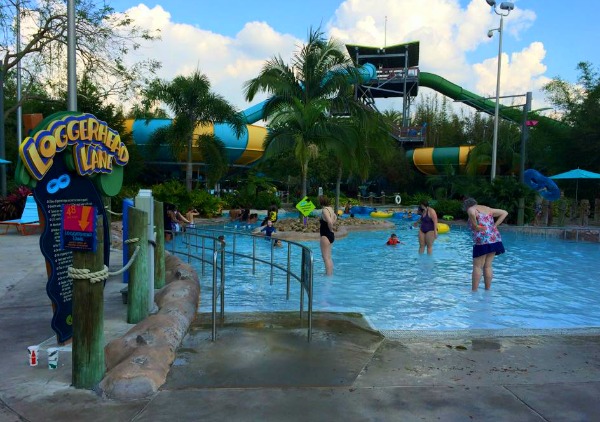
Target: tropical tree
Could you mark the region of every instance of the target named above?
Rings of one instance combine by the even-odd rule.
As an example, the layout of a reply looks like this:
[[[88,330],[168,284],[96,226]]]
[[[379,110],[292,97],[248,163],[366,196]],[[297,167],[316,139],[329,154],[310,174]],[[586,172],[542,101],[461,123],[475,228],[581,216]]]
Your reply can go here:
[[[223,142],[211,133],[196,133],[195,129],[199,126],[205,126],[217,123],[226,123],[233,129],[236,136],[240,136],[246,128],[241,114],[229,103],[219,95],[211,92],[211,84],[207,77],[198,70],[188,76],[178,76],[169,82],[157,79],[151,82],[144,92],[146,109],[154,108],[157,102],[161,102],[174,115],[172,124],[156,131],[153,135],[154,139],[165,140],[171,147],[176,157],[187,151],[186,180],[186,187],[188,191],[192,190],[193,167],[192,162],[192,148],[194,143],[199,147],[202,157],[206,164],[206,175],[208,183],[215,183],[227,172],[228,163]]]
[[[279,55],[266,62],[258,76],[245,84],[246,99],[251,102],[257,93],[266,91],[271,97],[265,102],[264,115],[269,122],[269,131],[265,140],[265,157],[276,155],[282,151],[292,149],[300,165],[302,183],[301,192],[302,196],[307,195],[307,182],[309,162],[318,156],[320,151],[335,144],[343,144],[346,151],[351,151],[353,145],[359,138],[360,121],[359,104],[353,97],[352,82],[358,80],[358,72],[344,52],[341,45],[332,40],[326,40],[320,29],[314,30],[310,29],[307,43],[295,55],[288,66]],[[370,116],[363,112],[362,116]]]
[[[543,88],[552,104],[562,113],[563,120],[572,130],[561,133],[561,138],[554,138],[552,143],[546,146],[546,150],[555,154],[556,167],[554,171],[562,171],[580,167],[596,172],[600,172],[600,75],[597,69],[588,62],[580,62],[577,67],[580,74],[576,84],[571,84],[559,78],[554,79]]]
[[[56,97],[66,86],[67,28],[67,9],[65,0],[0,0],[0,95],[0,158],[5,158],[5,141],[4,122],[6,117],[20,105],[32,98],[38,98],[36,89],[41,83],[50,96]],[[77,62],[82,68],[93,69],[93,81],[106,94],[120,95],[129,99],[145,75],[154,71],[159,64],[154,60],[145,61],[128,64],[125,58],[133,50],[139,48],[141,41],[154,39],[156,35],[132,25],[132,20],[125,14],[115,14],[113,9],[105,3],[91,0],[78,0],[76,6],[75,30]],[[17,68],[17,63],[21,65],[23,79],[20,103],[14,102],[7,108],[4,103],[4,85],[10,72]],[[4,167],[0,166],[2,189],[4,194],[6,179]],[[21,23],[21,45],[17,50],[17,23]]]
[[[342,142],[331,142],[326,145],[333,153],[334,161],[337,166],[336,191],[335,210],[339,209],[340,188],[344,170],[349,176],[356,175],[363,181],[367,179],[370,170],[375,158],[388,158],[393,151],[393,139],[390,135],[391,127],[385,116],[381,115],[373,109],[360,107],[354,108],[349,121],[357,129],[357,135],[349,138]]]

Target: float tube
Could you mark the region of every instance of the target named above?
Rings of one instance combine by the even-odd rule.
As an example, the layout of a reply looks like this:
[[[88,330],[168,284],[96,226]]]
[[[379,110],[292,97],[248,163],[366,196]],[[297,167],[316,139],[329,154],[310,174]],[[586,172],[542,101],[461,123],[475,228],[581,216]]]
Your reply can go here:
[[[438,234],[444,234],[449,232],[450,230],[450,226],[444,223],[440,223],[438,222],[437,224]]]
[[[394,213],[393,212],[379,211],[375,211],[370,213],[370,216],[374,218],[387,218],[392,217]]]
[[[537,191],[538,194],[543,198],[549,201],[553,201],[560,198],[560,191],[558,187],[552,179],[543,175],[537,171],[533,169],[528,169],[523,173],[524,179],[524,183],[529,187]]]

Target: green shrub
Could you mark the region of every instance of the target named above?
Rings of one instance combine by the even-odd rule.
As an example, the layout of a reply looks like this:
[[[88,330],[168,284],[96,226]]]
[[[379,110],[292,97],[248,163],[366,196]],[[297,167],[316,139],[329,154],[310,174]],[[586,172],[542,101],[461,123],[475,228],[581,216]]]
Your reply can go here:
[[[220,198],[214,196],[204,190],[194,190],[188,193],[184,184],[174,179],[169,181],[152,187],[152,190],[154,198],[164,203],[174,204],[183,213],[192,208],[196,209],[201,217],[209,217],[220,216],[222,209],[222,203]]]
[[[462,201],[458,200],[438,200],[435,205],[436,214],[440,220],[444,215],[450,215],[455,219],[459,218],[464,219],[466,218],[466,213],[462,209]]]
[[[253,208],[262,210],[267,209],[273,204],[280,208],[281,204],[280,198],[275,195],[273,191],[259,191],[253,203]]]

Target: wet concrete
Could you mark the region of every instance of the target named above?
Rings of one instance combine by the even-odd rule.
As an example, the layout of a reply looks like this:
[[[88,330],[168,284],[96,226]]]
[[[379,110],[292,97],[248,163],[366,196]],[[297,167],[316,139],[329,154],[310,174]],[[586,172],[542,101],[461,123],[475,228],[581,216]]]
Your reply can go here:
[[[226,314],[226,319],[218,328],[216,342],[211,341],[210,318],[205,314],[199,315],[181,344],[165,384],[151,397],[139,400],[121,401],[106,399],[95,392],[71,388],[71,356],[68,349],[61,350],[58,370],[48,370],[43,352],[40,366],[28,367],[26,346],[40,343],[47,347],[54,335],[50,327],[51,309],[45,293],[45,271],[35,236],[0,235],[0,328],[0,421],[38,421],[61,420],[103,421],[505,421],[594,421],[600,418],[600,338],[596,330],[533,333],[516,335],[477,332],[441,333],[429,336],[416,333],[377,333],[357,314],[314,313],[312,342],[307,342],[306,321],[300,321],[297,314]],[[108,279],[105,290],[105,334],[108,340],[119,336],[131,327],[125,323],[126,305],[122,304],[120,279]],[[21,255],[28,258],[19,264]]]

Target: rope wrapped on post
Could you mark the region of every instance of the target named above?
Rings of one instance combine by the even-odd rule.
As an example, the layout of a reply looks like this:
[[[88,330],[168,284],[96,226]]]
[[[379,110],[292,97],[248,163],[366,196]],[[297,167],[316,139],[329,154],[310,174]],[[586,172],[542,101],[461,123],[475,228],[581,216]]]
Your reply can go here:
[[[105,206],[105,210],[112,215],[118,216],[122,216],[124,214],[122,213],[118,213],[113,211],[108,207],[110,206]]]
[[[128,270],[134,262],[140,250],[140,246],[137,245],[131,257],[125,266],[119,270],[114,272],[109,272],[108,268],[105,264],[102,270],[93,273],[88,269],[79,269],[72,267],[68,267],[68,274],[73,280],[78,279],[80,280],[89,279],[91,284],[103,281],[109,278],[109,277],[119,275]],[[133,238],[131,239],[127,239],[124,243],[130,244],[131,243],[137,243],[140,238]]]

